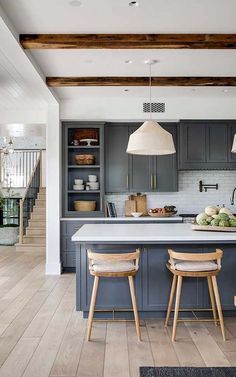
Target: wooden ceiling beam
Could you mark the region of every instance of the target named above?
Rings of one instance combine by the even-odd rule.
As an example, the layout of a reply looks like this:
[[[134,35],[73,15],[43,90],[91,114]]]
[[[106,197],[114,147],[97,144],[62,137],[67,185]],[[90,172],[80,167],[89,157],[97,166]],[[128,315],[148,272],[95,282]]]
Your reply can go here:
[[[58,87],[95,86],[149,86],[149,77],[47,77],[46,82],[49,87]],[[236,86],[236,77],[178,77],[152,77],[152,86],[196,86],[200,87],[223,86]]]
[[[236,49],[236,34],[20,34],[20,42],[23,48],[28,49]]]

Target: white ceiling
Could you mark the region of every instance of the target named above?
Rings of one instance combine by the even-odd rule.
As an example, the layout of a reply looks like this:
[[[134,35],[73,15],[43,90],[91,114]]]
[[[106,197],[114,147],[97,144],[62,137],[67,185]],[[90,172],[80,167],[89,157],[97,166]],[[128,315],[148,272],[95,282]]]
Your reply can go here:
[[[69,5],[69,0],[1,0],[0,3],[5,11],[11,18],[15,26],[19,33],[187,33],[236,33],[236,27],[235,19],[236,9],[236,0],[139,0],[140,7],[132,8],[128,6],[129,0],[82,0],[82,7],[73,7]]]
[[[181,0],[177,1],[169,0],[139,0],[140,7],[132,8],[128,6],[129,0],[82,0],[82,7],[73,7],[69,5],[69,0],[0,0],[1,5],[14,25],[18,33],[236,33],[236,0]],[[32,50],[31,55],[46,76],[148,76],[148,69],[143,61],[147,59],[157,59],[158,63],[153,68],[153,75],[168,76],[236,76],[236,50]],[[54,90],[60,99],[73,99],[82,97],[111,96],[117,97],[127,95],[127,96],[146,97],[147,88],[129,88],[129,92],[124,92],[124,88],[107,88],[91,87],[87,88],[58,88]],[[168,88],[153,88],[154,96],[165,98],[177,96],[208,97],[217,97],[236,96],[236,88],[229,88],[228,92],[223,92],[223,88],[198,88],[194,91],[190,88]],[[133,64],[124,64],[127,59],[133,60]]]

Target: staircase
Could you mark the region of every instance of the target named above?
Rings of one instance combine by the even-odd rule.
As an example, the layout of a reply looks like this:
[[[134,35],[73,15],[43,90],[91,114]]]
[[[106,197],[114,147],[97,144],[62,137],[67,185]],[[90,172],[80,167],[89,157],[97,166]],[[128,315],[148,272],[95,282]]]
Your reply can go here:
[[[37,251],[45,253],[46,247],[46,188],[40,186],[39,192],[35,201],[35,204],[31,213],[31,216],[28,222],[28,227],[26,228],[26,232],[23,236],[23,243],[19,243],[15,245],[16,247],[16,251],[29,252],[33,252]]]

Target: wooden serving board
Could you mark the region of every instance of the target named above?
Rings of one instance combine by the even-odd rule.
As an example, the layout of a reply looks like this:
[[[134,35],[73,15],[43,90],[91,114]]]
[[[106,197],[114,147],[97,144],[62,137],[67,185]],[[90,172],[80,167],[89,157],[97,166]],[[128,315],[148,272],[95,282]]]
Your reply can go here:
[[[136,203],[136,210],[137,212],[141,212],[144,214],[142,215],[147,215],[147,199],[146,195],[137,194],[135,195],[130,195],[129,198],[130,200],[134,200]]]
[[[212,226],[208,225],[210,226],[203,225],[193,224],[191,226],[193,230],[200,231],[208,231],[225,232],[236,232],[236,227],[228,227]]]
[[[125,216],[130,217],[132,212],[136,212],[136,201],[134,200],[126,200],[125,203]]]

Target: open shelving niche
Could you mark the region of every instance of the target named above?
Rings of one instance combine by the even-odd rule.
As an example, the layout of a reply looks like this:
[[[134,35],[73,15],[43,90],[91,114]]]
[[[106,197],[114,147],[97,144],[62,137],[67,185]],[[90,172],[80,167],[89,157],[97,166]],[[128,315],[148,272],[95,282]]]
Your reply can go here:
[[[63,140],[64,148],[63,164],[64,170],[63,195],[64,199],[63,214],[66,217],[95,217],[104,216],[104,203],[103,199],[104,195],[104,128],[103,130],[104,123],[92,123],[70,122],[63,122],[64,134]],[[78,146],[71,145],[72,136],[76,129],[88,129],[88,128],[97,130],[99,137],[99,145],[85,146]],[[89,174],[97,175],[99,184],[99,190],[89,190],[77,191],[73,190],[74,180],[77,179],[83,179],[84,183],[88,182],[88,176]],[[91,200],[96,201],[96,210],[89,212],[76,211],[74,208],[74,200]],[[95,165],[76,165],[75,160],[75,155],[80,153],[81,150],[81,154],[93,154],[95,157]]]

